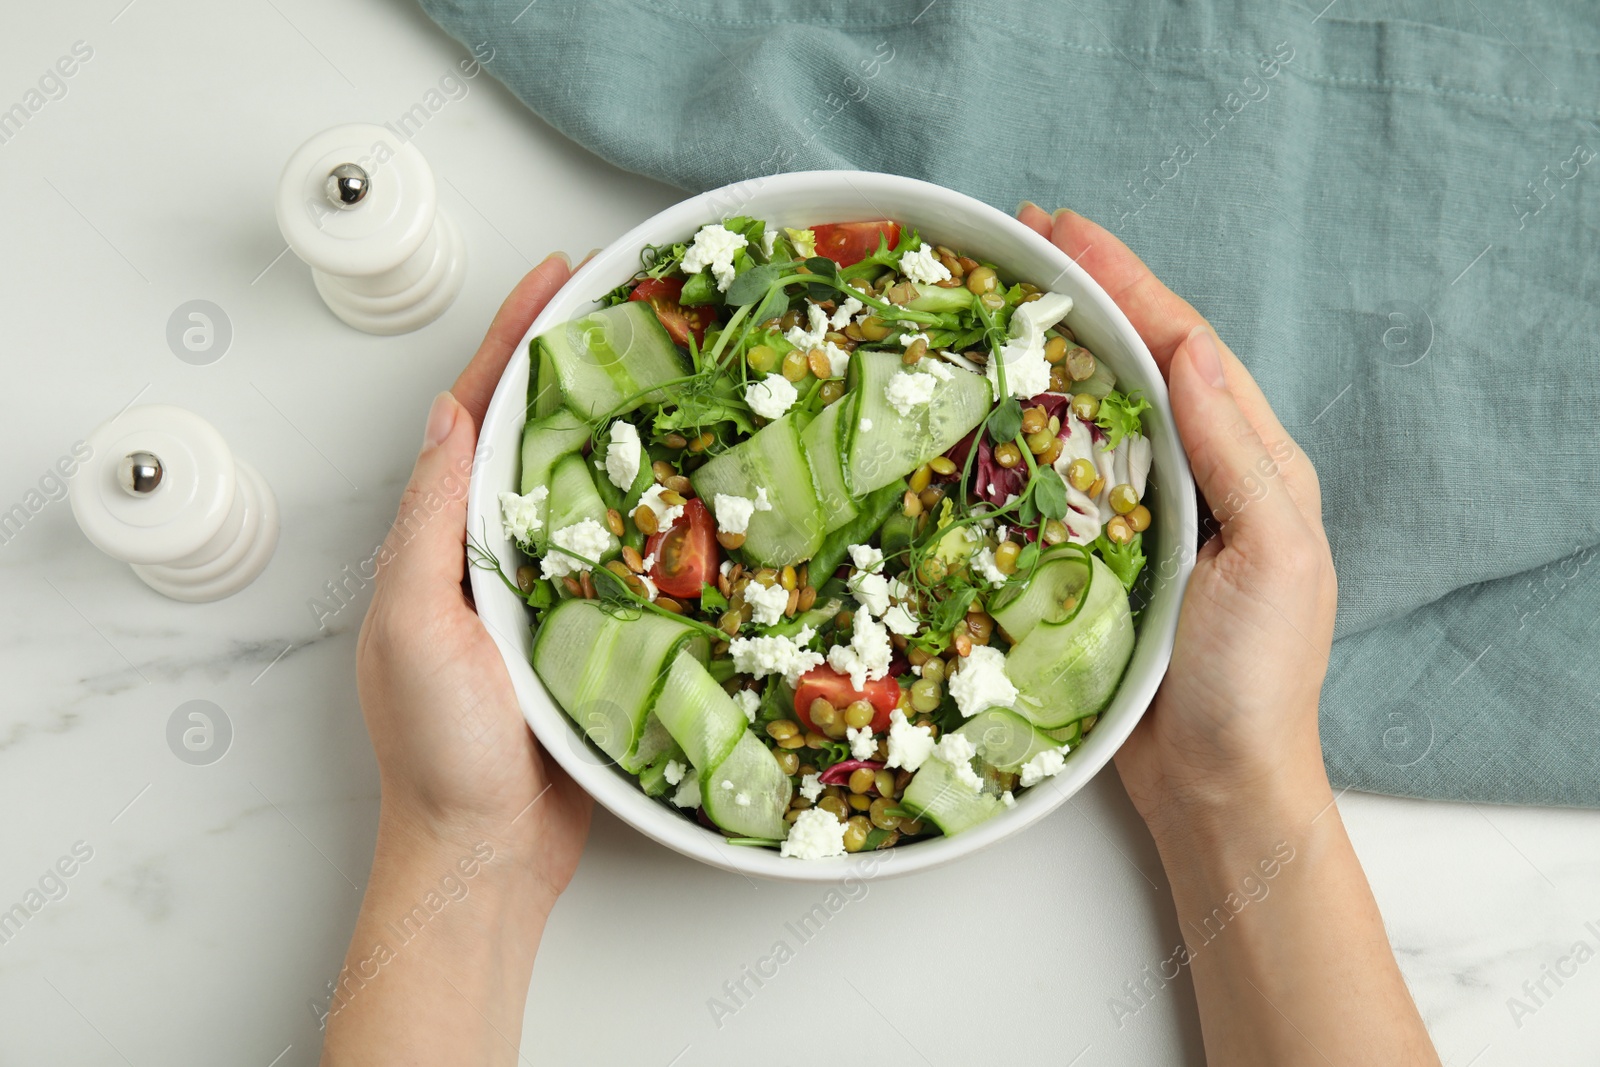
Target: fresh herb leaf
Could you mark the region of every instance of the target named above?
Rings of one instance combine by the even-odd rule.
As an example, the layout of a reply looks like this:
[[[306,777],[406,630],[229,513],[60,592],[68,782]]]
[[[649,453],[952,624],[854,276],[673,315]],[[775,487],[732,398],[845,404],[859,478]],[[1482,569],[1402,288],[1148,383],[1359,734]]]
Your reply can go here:
[[[1028,493],[1019,501],[1017,520],[1019,525],[1026,526],[1032,526],[1038,521],[1039,511],[1032,494]]]
[[[637,284],[637,279],[630,279],[612,290],[599,299],[599,303],[605,307],[610,307],[625,303],[629,300],[631,294]]]
[[[685,307],[711,304],[719,300],[721,295],[708,268],[687,277],[678,302]]]
[[[704,583],[701,591],[700,604],[703,612],[722,612],[728,608],[729,603],[717,587],[709,583]]]
[[[674,405],[663,406],[653,419],[652,430],[658,437],[670,431],[703,430],[719,423],[730,423],[740,431],[749,435],[755,431],[753,417],[747,405],[737,394],[737,385],[730,379],[720,376],[713,379],[698,378],[676,396]]]
[[[1103,447],[1104,451],[1114,449],[1124,437],[1143,433],[1140,414],[1152,406],[1138,390],[1125,395],[1112,389],[1101,401],[1096,423],[1107,435],[1108,441]]]
[[[1037,542],[1026,545],[1019,553],[1016,562],[1016,573],[1020,575],[1032,570],[1040,555],[1040,550]]]
[[[1060,477],[1053,469],[1045,468],[1035,472],[1032,495],[1041,515],[1050,519],[1063,519],[1067,511],[1067,500],[1065,486]]]
[[[1102,533],[1094,543],[1094,547],[1108,567],[1115,573],[1126,589],[1131,590],[1139,574],[1146,562],[1146,557],[1142,551],[1142,533],[1136,533],[1131,541],[1123,546],[1111,541]]]
[[[998,404],[988,417],[988,428],[992,440],[997,443],[1011,442],[1020,432],[1022,413],[1019,401],[1012,397],[1007,397]]]
[[[814,256],[805,260],[805,266],[812,275],[837,279],[839,270],[837,263],[832,259],[822,256]]]
[[[729,286],[725,294],[728,305],[739,306],[753,304],[762,299],[774,285],[782,275],[782,264],[770,263],[753,266],[737,276]]]
[[[752,322],[759,324],[779,317],[788,310],[789,300],[781,286],[775,286],[769,289],[751,317]]]

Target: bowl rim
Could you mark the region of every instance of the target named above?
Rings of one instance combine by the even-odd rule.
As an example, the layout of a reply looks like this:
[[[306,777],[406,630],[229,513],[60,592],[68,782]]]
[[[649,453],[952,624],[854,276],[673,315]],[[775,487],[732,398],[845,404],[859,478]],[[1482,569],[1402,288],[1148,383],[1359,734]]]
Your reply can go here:
[[[519,456],[531,338],[593,304],[579,294],[610,289],[599,274],[617,269],[616,256],[626,250],[630,277],[643,246],[681,240],[700,225],[748,210],[759,217],[762,199],[826,191],[843,183],[875,209],[917,196],[997,231],[1001,241],[1018,243],[1061,269],[1051,286],[1068,277],[1110,325],[1122,347],[1139,366],[1140,387],[1165,427],[1161,443],[1152,434],[1153,474],[1160,470],[1162,523],[1172,525],[1174,550],[1163,560],[1149,607],[1172,600],[1170,609],[1158,614],[1147,608],[1140,623],[1134,658],[1144,649],[1150,657],[1140,678],[1125,674],[1113,701],[1133,705],[1116,720],[1100,724],[1062,774],[1025,793],[1013,807],[953,837],[938,837],[885,851],[806,861],[783,858],[774,850],[727,845],[721,836],[643,793],[634,777],[602,760],[546,691],[514,640],[484,619],[505,663],[525,718],[542,748],[593,798],[627,825],[674,851],[726,871],[790,882],[839,883],[885,863],[881,876],[899,876],[940,866],[988,847],[1042,819],[1099,774],[1147,710],[1170,660],[1182,595],[1194,563],[1197,521],[1193,478],[1174,429],[1166,383],[1142,339],[1117,304],[1079,264],[1022,222],[970,196],[935,184],[898,175],[846,170],[788,172],[743,180],[684,199],[631,228],[580,266],[535,319],[502,373],[482,423],[479,451],[515,430]],[[499,530],[497,493],[504,488],[478,476],[480,463],[475,462],[468,493],[468,530]],[[498,577],[476,566],[468,571],[476,604],[511,595]]]

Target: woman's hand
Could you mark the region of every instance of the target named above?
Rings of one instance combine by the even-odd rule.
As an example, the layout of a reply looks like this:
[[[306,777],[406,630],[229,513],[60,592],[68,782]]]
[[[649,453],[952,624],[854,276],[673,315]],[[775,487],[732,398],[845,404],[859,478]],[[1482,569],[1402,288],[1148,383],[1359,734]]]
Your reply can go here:
[[[379,764],[384,822],[400,830],[465,846],[486,839],[530,877],[529,887],[551,903],[571,878],[586,836],[592,802],[539,747],[525,722],[500,654],[464,593],[467,482],[477,444],[477,429],[503,370],[536,315],[571,274],[565,259],[551,256],[527,275],[504,302],[478,351],[450,391],[438,395],[428,415],[423,446],[382,551],[375,593],[357,643],[360,699]]]
[[[527,275],[505,301],[477,353],[450,391],[439,395],[428,414],[422,450],[379,558],[376,590],[358,641],[358,683],[363,711],[379,764],[382,797],[376,853],[353,937],[325,1021],[324,1064],[515,1063],[534,956],[550,909],[573,875],[587,834],[592,802],[539,747],[525,723],[500,653],[465,595],[466,492],[477,442],[477,429],[503,370],[534,318],[572,273],[564,257],[551,256]]]
[[[1157,835],[1190,832],[1190,818],[1204,809],[1223,809],[1267,791],[1314,813],[1330,799],[1317,730],[1317,704],[1331,645],[1336,597],[1334,569],[1322,525],[1317,473],[1274,415],[1250,374],[1193,307],[1169,290],[1116,236],[1069,210],[1050,216],[1027,204],[1018,216],[1076,260],[1113,298],[1146,342],[1168,382],[1175,421],[1195,475],[1220,530],[1199,551],[1182,608],[1171,667],[1152,707],[1117,756],[1117,767],[1135,804]]]
[[[1115,759],[1125,787],[1153,833],[1167,872],[1185,942],[1161,966],[1188,967],[1192,973],[1209,1063],[1281,1067],[1336,1064],[1437,1065],[1437,1057],[1395,962],[1374,899],[1334,806],[1321,756],[1316,711],[1332,638],[1336,593],[1332,562],[1321,521],[1318,482],[1310,463],[1281,427],[1253,379],[1195,310],[1165,287],[1119,239],[1081,216],[1024,205],[1018,216],[1076,260],[1125,312],[1167,378],[1174,417],[1197,482],[1221,528],[1199,551],[1181,609],[1171,665],[1157,697]]]

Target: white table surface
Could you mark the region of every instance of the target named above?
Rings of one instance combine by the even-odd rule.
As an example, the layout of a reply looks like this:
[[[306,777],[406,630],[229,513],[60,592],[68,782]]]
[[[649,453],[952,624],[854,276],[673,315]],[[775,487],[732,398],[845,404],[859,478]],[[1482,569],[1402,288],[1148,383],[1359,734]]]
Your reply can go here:
[[[319,302],[305,266],[283,251],[270,203],[283,160],[309,134],[337,123],[398,117],[468,55],[408,4],[361,0],[332,6],[304,0],[91,0],[78,4],[11,4],[0,20],[0,107],[8,107],[80,39],[94,55],[0,152],[0,351],[4,351],[2,511],[21,500],[71,444],[132,400],[181,404],[212,420],[274,487],[284,512],[281,545],[262,579],[234,599],[201,607],[165,601],[83,541],[65,502],[49,502],[1,551],[0,910],[22,901],[50,866],[82,841],[94,855],[0,952],[0,1064],[308,1065],[318,1058],[316,1007],[340,964],[371,860],[378,786],[352,679],[355,637],[367,591],[322,632],[307,602],[373,551],[391,518],[432,395],[452,379],[510,285],[550,248],[581,255],[678,198],[677,191],[609,167],[552,131],[485,76],[438,111],[416,137],[469,244],[470,272],[460,301],[439,321],[412,336],[373,339],[342,326]],[[549,924],[527,1007],[524,1062],[646,1065],[816,1062],[818,1055],[885,1064],[1065,1063],[1080,1065],[1202,1063],[1193,990],[1183,975],[1118,1028],[1109,1001],[1170,953],[1180,934],[1157,859],[1115,776],[1108,772],[1034,830],[969,862],[916,878],[868,883],[804,945],[785,929],[824,894],[708,870],[650,843],[601,812],[576,879]],[[1410,983],[1448,1065],[1592,1064],[1600,1043],[1600,963],[1586,963],[1518,1020],[1507,1003],[1581,941],[1600,949],[1600,813],[1485,808],[1348,795],[1340,801]],[[220,705],[236,732],[225,759],[205,767],[180,763],[164,740],[169,715],[195,698]],[[205,367],[180,362],[164,340],[169,314],[196,297],[221,305],[235,333],[224,359]],[[795,955],[719,1028],[707,1003],[784,938]]]

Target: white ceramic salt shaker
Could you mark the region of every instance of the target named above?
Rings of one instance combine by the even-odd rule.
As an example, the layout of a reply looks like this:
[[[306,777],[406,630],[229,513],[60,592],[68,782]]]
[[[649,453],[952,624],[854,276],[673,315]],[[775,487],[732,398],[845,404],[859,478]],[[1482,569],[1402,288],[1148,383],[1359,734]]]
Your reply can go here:
[[[419,149],[387,127],[371,124],[352,124],[329,129],[310,138],[290,157],[280,178],[276,200],[277,223],[290,247],[311,267],[317,289],[331,310],[346,323],[368,333],[390,335],[416,330],[440,316],[458,296],[465,276],[466,250],[458,228],[440,208],[434,175]]]
[[[235,458],[214,426],[186,409],[162,404],[131,408],[97,428],[87,441],[93,453],[71,485],[70,500],[75,518],[89,540],[108,555],[131,564],[135,574],[155,590],[178,601],[205,602],[224,598],[244,588],[265,568],[275,549],[279,529],[277,505],[271,489],[254,469]]]

